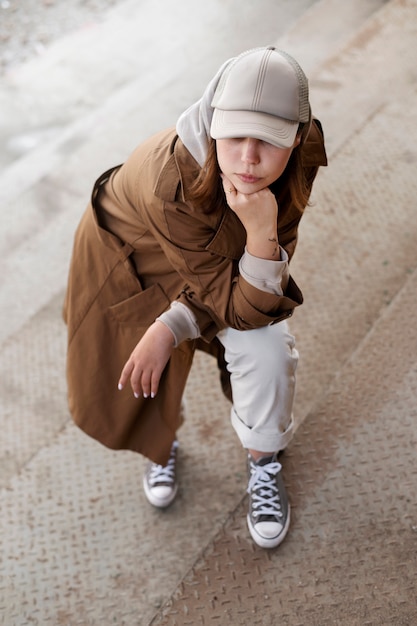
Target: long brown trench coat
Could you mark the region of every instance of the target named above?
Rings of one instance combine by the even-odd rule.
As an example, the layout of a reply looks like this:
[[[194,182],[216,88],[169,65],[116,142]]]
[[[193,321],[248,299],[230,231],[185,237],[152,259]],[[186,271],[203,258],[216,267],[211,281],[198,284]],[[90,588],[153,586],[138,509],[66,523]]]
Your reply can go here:
[[[132,449],[159,463],[165,464],[177,429],[180,425],[180,404],[195,349],[201,348],[216,355],[222,366],[221,348],[215,336],[220,329],[229,326],[242,330],[263,326],[287,318],[302,301],[301,292],[291,277],[283,297],[261,291],[247,283],[238,273],[238,263],[243,253],[246,239],[243,225],[225,203],[221,210],[208,214],[195,210],[187,200],[187,191],[200,168],[171,128],[153,137],[141,145],[124,164],[102,175],[95,185],[91,200],[76,232],[63,317],[68,325],[67,378],[70,410],[75,421],[86,433],[112,449]],[[192,308],[201,329],[202,340],[182,342],[174,351],[162,377],[158,393],[154,399],[135,399],[130,389],[119,391],[117,385],[122,368],[134,347],[149,326],[176,299]],[[296,243],[298,223],[302,216],[284,193],[279,196],[278,230],[280,243],[292,257]],[[307,177],[311,186],[320,165],[327,164],[320,124],[314,122],[307,141],[302,147]],[[224,369],[222,379],[227,394],[227,375]]]

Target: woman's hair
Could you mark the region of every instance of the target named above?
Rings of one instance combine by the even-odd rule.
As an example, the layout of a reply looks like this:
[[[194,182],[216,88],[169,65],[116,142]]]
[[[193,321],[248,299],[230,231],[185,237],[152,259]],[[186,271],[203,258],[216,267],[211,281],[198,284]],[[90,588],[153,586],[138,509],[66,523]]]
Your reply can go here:
[[[310,124],[299,124],[297,136],[301,138],[299,146],[294,148],[285,170],[279,179],[271,185],[271,189],[276,196],[282,197],[288,193],[294,206],[302,212],[308,204],[310,190],[303,165],[302,152],[301,148],[305,141],[309,130]],[[215,140],[210,138],[206,160],[198,176],[189,190],[188,197],[196,207],[207,213],[211,212],[224,202],[224,194],[217,157]]]
[[[198,176],[190,188],[188,193],[188,197],[196,207],[201,208],[204,212],[209,213],[222,203],[224,195],[223,188],[221,183],[220,170],[218,163],[216,149],[216,143],[214,139],[209,138],[208,148],[206,160]]]

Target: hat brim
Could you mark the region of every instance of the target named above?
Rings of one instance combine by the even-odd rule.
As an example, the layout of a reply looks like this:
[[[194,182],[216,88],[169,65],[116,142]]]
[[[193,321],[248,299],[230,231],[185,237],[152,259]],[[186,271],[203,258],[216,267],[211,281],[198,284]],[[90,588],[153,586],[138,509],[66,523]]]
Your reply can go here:
[[[213,114],[210,131],[211,137],[215,139],[222,139],[252,137],[266,142],[281,148],[288,148],[293,147],[300,122],[283,119],[269,114],[251,111],[235,111],[223,110],[215,108]]]

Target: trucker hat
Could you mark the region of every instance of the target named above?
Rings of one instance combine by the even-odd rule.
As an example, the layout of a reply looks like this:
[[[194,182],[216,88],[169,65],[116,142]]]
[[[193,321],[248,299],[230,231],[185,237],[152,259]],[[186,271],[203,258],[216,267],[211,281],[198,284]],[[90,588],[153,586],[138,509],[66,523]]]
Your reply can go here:
[[[287,53],[271,46],[249,50],[236,57],[226,68],[221,76],[210,105],[214,108],[210,131],[210,135],[215,139],[253,137],[283,148],[291,147],[295,140],[299,124],[309,122],[310,116],[308,81],[297,61]]]

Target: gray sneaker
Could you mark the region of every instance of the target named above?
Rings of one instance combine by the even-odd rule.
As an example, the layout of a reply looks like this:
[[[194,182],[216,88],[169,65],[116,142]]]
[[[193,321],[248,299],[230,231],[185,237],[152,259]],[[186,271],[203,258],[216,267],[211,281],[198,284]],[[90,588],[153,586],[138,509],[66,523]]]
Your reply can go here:
[[[256,462],[248,454],[248,465],[249,481],[247,490],[249,495],[249,510],[247,521],[250,533],[256,544],[264,548],[274,548],[282,542],[288,531],[290,520],[290,506],[281,474],[282,467],[275,455],[268,457],[263,457]]]
[[[178,446],[178,442],[174,440],[171,450],[170,457],[166,466],[162,466],[152,462],[148,463],[143,479],[143,485],[145,494],[149,502],[156,507],[160,508],[164,508],[170,505],[174,500],[178,490],[178,486],[176,478],[176,463]]]

